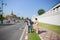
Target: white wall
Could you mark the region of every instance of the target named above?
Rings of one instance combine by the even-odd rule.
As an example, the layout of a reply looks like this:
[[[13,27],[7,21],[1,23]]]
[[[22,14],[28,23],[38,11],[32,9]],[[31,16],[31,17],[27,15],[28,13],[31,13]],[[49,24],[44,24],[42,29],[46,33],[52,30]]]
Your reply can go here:
[[[38,22],[41,22],[50,24],[59,25],[60,27],[60,14],[57,15],[47,16],[46,17],[42,16],[38,16],[32,17],[32,21],[36,20],[34,19],[37,18],[38,18]]]
[[[59,25],[60,25],[60,7],[58,7],[60,4],[60,3],[58,4],[46,12],[42,15],[38,16],[34,16],[32,17],[32,21],[36,20],[34,19],[37,18],[38,18],[38,21],[41,22],[50,24]],[[59,8],[56,8],[57,7]],[[54,9],[56,10],[53,10]]]
[[[60,14],[58,15],[52,16],[41,18],[38,17],[38,21],[41,22],[50,24],[59,25],[60,25]]]

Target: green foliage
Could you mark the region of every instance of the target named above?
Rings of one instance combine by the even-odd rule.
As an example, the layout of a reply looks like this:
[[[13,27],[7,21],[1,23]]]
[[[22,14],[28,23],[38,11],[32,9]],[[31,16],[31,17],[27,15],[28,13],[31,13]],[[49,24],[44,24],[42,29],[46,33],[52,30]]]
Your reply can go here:
[[[38,15],[40,15],[46,12],[45,11],[44,9],[39,9],[38,11]]]
[[[22,20],[24,20],[24,17],[22,17]]]
[[[0,14],[0,19],[2,25],[3,22],[3,18],[2,14]]]
[[[34,33],[28,33],[28,40],[41,40],[39,36],[38,37],[38,33],[37,35],[34,31]]]
[[[51,24],[41,23],[39,23],[39,26],[50,30],[55,32],[59,34],[60,34],[60,26]]]
[[[19,19],[21,19],[21,17],[16,17]]]
[[[2,20],[2,14],[0,14],[0,20]]]

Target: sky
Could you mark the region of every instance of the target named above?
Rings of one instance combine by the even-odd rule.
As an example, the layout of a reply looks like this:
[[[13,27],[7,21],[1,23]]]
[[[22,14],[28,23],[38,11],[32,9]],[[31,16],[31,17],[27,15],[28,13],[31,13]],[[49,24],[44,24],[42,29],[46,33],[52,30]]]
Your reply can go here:
[[[4,14],[10,14],[13,9],[14,14],[18,15],[16,16],[25,17],[32,17],[33,15],[37,15],[37,11],[40,9],[45,9],[43,10],[47,11],[53,6],[57,3],[60,2],[60,0],[5,0],[2,2],[7,3],[6,7],[4,4],[3,10]]]

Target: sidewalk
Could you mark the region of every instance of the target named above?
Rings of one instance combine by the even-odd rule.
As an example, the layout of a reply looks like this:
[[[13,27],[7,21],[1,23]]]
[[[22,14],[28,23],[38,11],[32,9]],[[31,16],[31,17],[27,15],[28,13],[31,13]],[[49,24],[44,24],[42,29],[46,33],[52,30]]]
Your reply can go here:
[[[60,40],[60,35],[57,34],[51,31],[44,28],[39,27],[40,32],[39,36],[41,39],[42,40]]]
[[[25,40],[28,40],[28,26],[26,25],[27,26],[25,30],[26,31]]]

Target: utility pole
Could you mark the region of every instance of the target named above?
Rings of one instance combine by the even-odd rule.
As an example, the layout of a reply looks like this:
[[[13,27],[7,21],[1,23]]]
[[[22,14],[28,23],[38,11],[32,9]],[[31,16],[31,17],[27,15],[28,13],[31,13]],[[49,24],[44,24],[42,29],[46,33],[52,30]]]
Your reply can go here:
[[[0,0],[0,23],[3,24],[3,4],[4,6],[3,0]]]
[[[3,7],[2,3],[3,5],[3,0],[0,0],[0,23],[3,24],[3,17],[2,19],[3,15]]]

